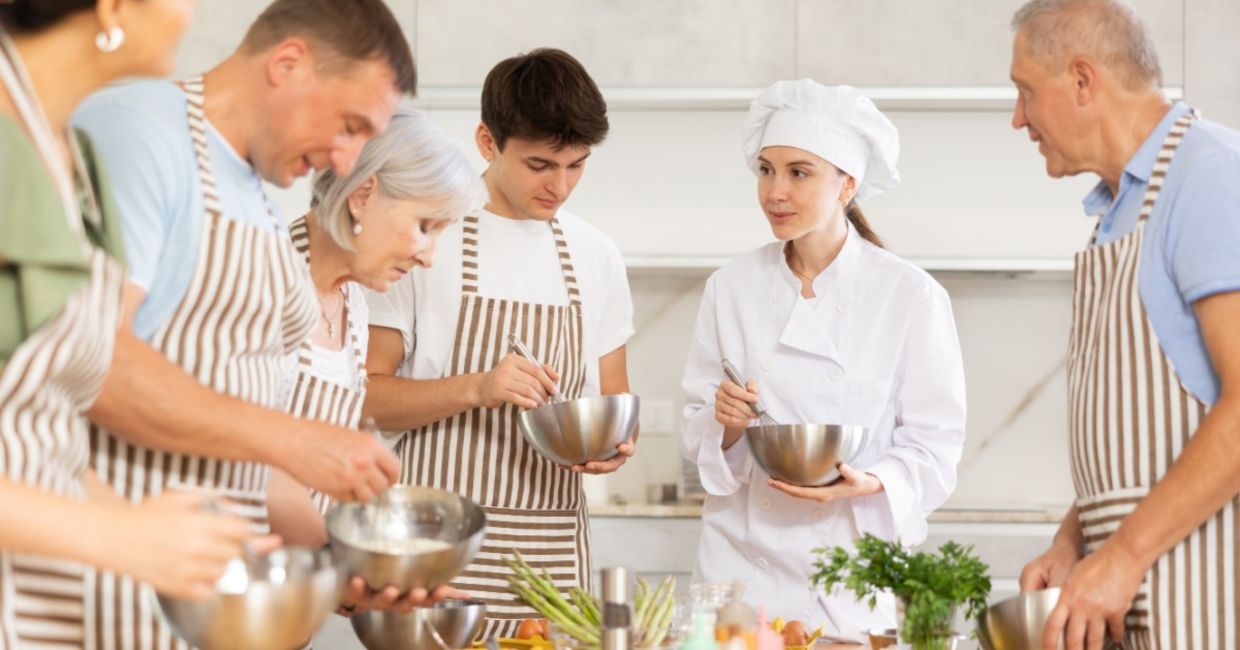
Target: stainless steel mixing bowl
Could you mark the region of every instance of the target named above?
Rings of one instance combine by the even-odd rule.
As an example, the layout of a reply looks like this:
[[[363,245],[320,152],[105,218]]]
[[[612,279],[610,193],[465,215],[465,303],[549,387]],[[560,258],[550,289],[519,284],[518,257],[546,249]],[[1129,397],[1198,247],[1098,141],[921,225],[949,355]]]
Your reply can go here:
[[[808,424],[784,424],[773,426],[756,426],[745,428],[744,433],[755,462],[769,475],[785,482],[800,486],[822,486],[838,478],[837,463],[851,463],[867,445],[869,434],[865,427],[851,426]]]
[[[402,593],[418,587],[430,590],[453,579],[472,561],[482,544],[486,523],[486,516],[481,506],[466,498],[448,491],[424,487],[398,486],[389,489],[382,498],[371,504],[343,503],[336,505],[326,516],[332,558],[343,577],[361,576],[373,590],[394,584]]]
[[[1044,590],[1019,594],[994,604],[983,612],[978,621],[978,640],[985,650],[1019,650],[1042,647],[1044,627],[1059,598],[1059,589],[1053,588]],[[1059,647],[1064,647],[1061,639]]]
[[[637,427],[640,404],[638,396],[630,394],[620,394],[549,403],[534,409],[521,412],[519,416],[520,428],[526,439],[542,456],[562,465],[573,465],[609,459],[618,453],[616,447],[631,438]]]
[[[470,647],[481,631],[485,620],[485,604],[479,601],[449,601],[442,602],[431,608],[419,608],[407,613],[393,613],[374,611],[357,614],[351,617],[352,626],[362,644],[369,650],[456,650]]]
[[[337,604],[340,587],[336,570],[327,551],[302,548],[283,548],[264,556],[235,560],[217,586],[217,595],[205,602],[189,602],[161,595],[156,597],[162,615],[177,635],[191,645],[206,650],[287,650],[303,646],[314,634]]]

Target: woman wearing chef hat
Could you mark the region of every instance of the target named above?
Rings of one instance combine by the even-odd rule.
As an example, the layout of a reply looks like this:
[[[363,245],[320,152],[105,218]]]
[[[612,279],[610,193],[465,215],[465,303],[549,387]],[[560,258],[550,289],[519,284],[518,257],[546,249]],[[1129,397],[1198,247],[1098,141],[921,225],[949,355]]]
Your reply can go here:
[[[683,454],[699,466],[701,482],[710,495],[705,504],[696,579],[712,582],[744,581],[746,601],[767,606],[771,615],[801,620],[832,635],[860,639],[867,628],[895,626],[895,605],[882,598],[874,610],[845,592],[819,593],[809,587],[814,547],[848,545],[865,533],[916,545],[927,537],[927,516],[953,492],[964,437],[965,389],[961,356],[948,294],[928,274],[884,249],[856,203],[898,186],[898,131],[860,91],[846,86],[827,87],[808,79],[775,83],[752,103],[745,129],[743,152],[757,179],[758,199],[777,242],[756,249],[719,270],[707,282],[683,381],[686,397]],[[760,395],[762,405],[777,422],[860,425],[869,429],[868,444],[852,462],[838,467],[843,478],[825,487],[801,488],[772,479],[755,464],[741,431],[752,422]],[[747,380],[745,388],[727,381],[720,366],[727,358]]]

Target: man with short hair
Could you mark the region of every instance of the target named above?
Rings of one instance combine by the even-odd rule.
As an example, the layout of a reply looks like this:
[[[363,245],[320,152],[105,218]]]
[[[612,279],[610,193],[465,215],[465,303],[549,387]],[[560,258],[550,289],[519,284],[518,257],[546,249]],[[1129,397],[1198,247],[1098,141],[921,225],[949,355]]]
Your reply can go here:
[[[330,167],[347,175],[366,140],[384,130],[401,96],[413,93],[417,77],[409,48],[394,17],[381,0],[276,0],[252,25],[238,51],[203,76],[176,85],[158,80],[109,88],[88,99],[75,116],[75,125],[88,133],[109,168],[130,267],[123,323],[112,368],[90,417],[101,426],[92,432],[93,470],[121,496],[136,502],[169,489],[199,490],[221,497],[261,531],[267,530],[266,494],[270,465],[288,472],[304,483],[341,499],[371,499],[397,476],[396,460],[381,442],[366,434],[285,415],[280,397],[287,373],[286,354],[298,348],[322,313],[312,283],[282,221],[264,193],[263,180],[286,186],[312,170]],[[106,648],[169,648],[180,645],[157,613],[150,587],[110,573],[99,573],[86,597],[87,646]]]
[[[1063,636],[1068,648],[1102,648],[1106,634],[1130,648],[1237,648],[1236,620],[1240,620],[1240,472],[1240,339],[1235,328],[1240,312],[1240,134],[1199,118],[1190,107],[1164,98],[1157,55],[1144,24],[1122,0],[1032,0],[1017,12],[1011,76],[1019,92],[1012,126],[1029,131],[1054,178],[1092,172],[1102,179],[1083,203],[1098,223],[1091,246],[1077,255],[1073,319],[1068,364],[1071,461],[1077,498],[1049,550],[1027,566],[1021,578],[1022,590],[1062,587],[1060,599],[1048,622],[1043,647],[1051,650]]]
[[[633,333],[631,301],[625,267],[616,245],[598,230],[562,208],[582,176],[588,157],[609,131],[604,98],[580,63],[563,51],[542,48],[498,63],[488,74],[482,92],[482,120],[476,131],[477,148],[489,164],[484,177],[491,198],[485,210],[442,233],[433,268],[417,269],[382,294],[370,294],[371,336],[368,364],[370,383],[365,409],[385,431],[399,431],[400,483],[433,486],[464,494],[486,508],[489,529],[478,557],[454,584],[486,601],[488,622],[484,635],[512,636],[520,619],[537,615],[511,595],[505,561],[516,547],[536,569],[546,569],[560,591],[590,583],[588,525],[580,473],[614,472],[634,452],[634,443],[622,443],[614,459],[568,468],[541,457],[519,432],[517,412],[544,404],[556,389],[567,399],[628,392],[625,343]],[[509,334],[519,337],[546,366],[538,367],[510,350]]]

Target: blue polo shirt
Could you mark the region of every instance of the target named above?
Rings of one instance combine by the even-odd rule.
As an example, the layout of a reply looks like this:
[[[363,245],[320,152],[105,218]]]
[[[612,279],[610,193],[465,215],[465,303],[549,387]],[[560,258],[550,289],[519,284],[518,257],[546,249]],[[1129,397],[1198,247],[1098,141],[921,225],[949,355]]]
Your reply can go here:
[[[98,155],[107,166],[129,264],[130,280],[147,293],[134,317],[134,333],[149,341],[172,316],[188,291],[199,259],[205,211],[195,152],[187,120],[187,96],[174,84],[163,80],[122,83],[97,92],[85,100],[73,116],[73,124],[91,137]],[[242,159],[218,131],[207,122],[207,145],[225,217],[275,232],[260,176],[246,160]]]
[[[1214,294],[1240,290],[1240,133],[1200,118],[1189,128],[1169,168],[1164,184],[1146,227],[1138,279],[1139,292],[1159,342],[1185,387],[1196,397],[1210,405],[1218,400],[1220,384],[1192,308],[1194,302]],[[1136,226],[1151,173],[1165,137],[1176,120],[1190,110],[1186,104],[1176,103],[1126,165],[1116,195],[1101,181],[1083,201],[1086,214],[1101,218],[1097,244],[1103,245],[1130,234]]]

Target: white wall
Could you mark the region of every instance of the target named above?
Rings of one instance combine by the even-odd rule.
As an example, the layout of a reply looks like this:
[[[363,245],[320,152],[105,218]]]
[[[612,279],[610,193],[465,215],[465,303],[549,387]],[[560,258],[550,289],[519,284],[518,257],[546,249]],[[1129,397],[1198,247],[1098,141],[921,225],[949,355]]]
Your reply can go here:
[[[1034,146],[1008,125],[1007,80],[1010,43],[1009,19],[1020,0],[677,0],[391,0],[391,5],[415,44],[425,107],[472,152],[476,92],[488,68],[503,57],[539,46],[561,46],[579,57],[613,100],[611,137],[597,152],[569,208],[603,227],[629,256],[732,256],[770,239],[756,210],[753,179],[741,162],[738,140],[746,98],[774,80],[804,76],[873,88],[902,132],[904,187],[864,206],[894,251],[916,258],[1067,258],[1082,245],[1090,227],[1078,205],[1092,179],[1048,180]],[[1066,345],[1070,287],[1065,274],[1022,276],[948,273],[939,276],[953,297],[964,353],[970,393],[969,440],[953,505],[993,507],[1064,505],[1071,499],[1066,460],[1064,377],[1058,365]],[[1240,4],[1232,0],[1139,0],[1135,4],[1153,28],[1169,86],[1176,87],[1213,119],[1240,125],[1240,77],[1233,72],[1240,57]],[[701,288],[701,276],[645,269],[632,280],[639,332],[630,345],[632,386],[648,400],[667,400],[679,414],[679,375]],[[219,0],[203,2],[182,52],[180,74],[202,70],[234,48],[262,3]],[[638,458],[606,483],[610,491],[639,502],[646,483],[676,481],[680,471],[674,422],[670,432],[647,431]],[[305,183],[276,195],[289,216],[305,210]],[[989,100],[908,101],[908,95],[961,96],[960,88]]]

